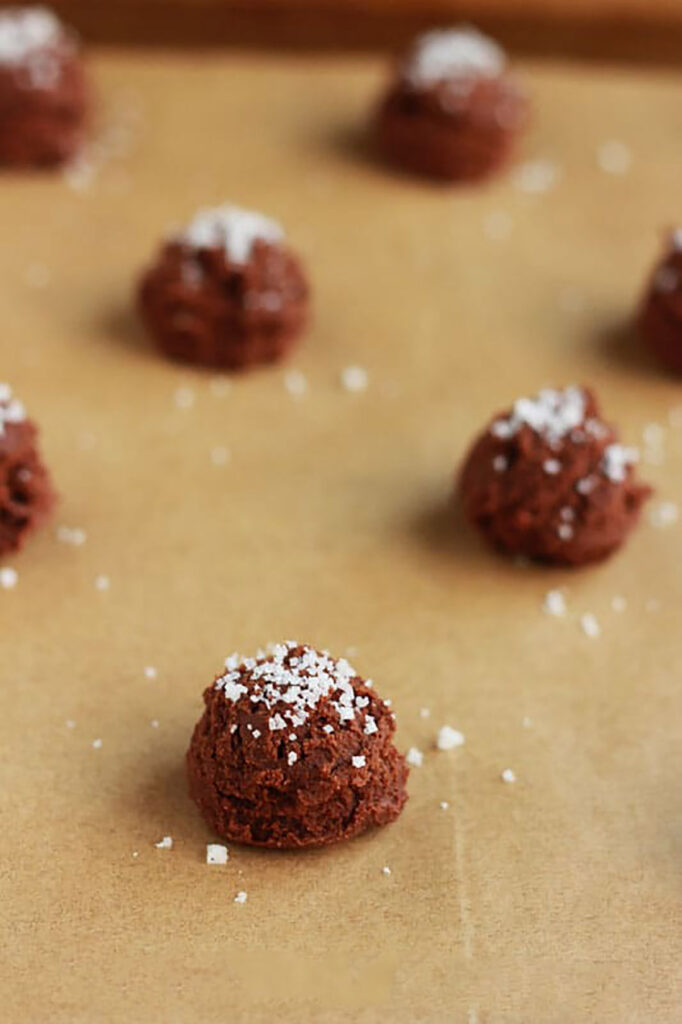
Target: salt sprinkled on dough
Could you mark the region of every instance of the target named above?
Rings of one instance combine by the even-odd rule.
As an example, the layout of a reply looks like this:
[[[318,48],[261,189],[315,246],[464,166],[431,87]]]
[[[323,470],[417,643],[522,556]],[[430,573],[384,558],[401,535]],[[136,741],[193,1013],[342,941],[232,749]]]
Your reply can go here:
[[[154,846],[158,849],[168,849],[168,850],[173,848],[173,840],[171,836],[163,836],[161,840],[155,843]]]
[[[210,865],[223,865],[227,863],[229,858],[229,852],[227,847],[222,844],[211,843],[206,845],[206,863]]]
[[[607,140],[598,147],[597,154],[597,162],[600,169],[607,173],[615,175],[623,175],[627,173],[632,163],[632,154],[629,148],[622,142],[618,140]]]
[[[458,730],[453,728],[448,725],[445,725],[439,730],[436,741],[437,750],[446,751],[462,746],[465,742],[465,736]]]
[[[417,767],[422,766],[424,757],[423,752],[414,747],[410,747],[406,755],[406,762],[412,766]]]
[[[21,64],[32,54],[39,50],[53,46],[59,42],[62,36],[61,26],[56,16],[44,7],[36,6],[32,7],[12,7],[0,12],[0,64],[8,66]]]
[[[511,784],[517,782],[517,777],[515,773],[512,768],[506,768],[501,773],[501,778],[503,782]]]
[[[605,448],[600,466],[603,473],[613,482],[617,483],[622,482],[626,479],[627,469],[638,461],[639,455],[637,449],[619,444],[611,444]]]
[[[215,687],[223,690],[226,699],[237,702],[243,694],[249,693],[252,705],[262,704],[273,712],[268,721],[269,731],[277,731],[291,726],[295,728],[304,724],[310,711],[325,697],[331,697],[331,705],[337,713],[342,724],[363,713],[370,699],[357,693],[353,684],[358,674],[346,659],[334,659],[326,652],[318,652],[310,647],[289,642],[275,645],[260,657],[241,660],[236,654],[226,659],[227,672],[216,680]],[[300,646],[302,653],[293,655]]]
[[[548,614],[557,617],[561,617],[565,615],[567,610],[565,598],[561,591],[555,589],[547,592],[543,604],[543,610]]]
[[[246,903],[247,899],[247,893],[244,891],[239,891],[234,898],[234,903],[242,904]]]
[[[5,424],[14,424],[22,422],[26,419],[26,413],[23,404],[17,399],[13,397],[12,391],[9,385],[5,383],[0,383],[0,436],[5,434]]]
[[[498,419],[492,424],[490,431],[495,437],[506,440],[516,435],[524,426],[528,426],[551,443],[556,443],[584,423],[586,408],[585,394],[579,387],[568,387],[563,390],[543,389],[536,396],[520,398],[515,402],[510,416]]]
[[[678,507],[674,502],[668,501],[663,501],[653,506],[650,512],[649,518],[652,526],[659,528],[663,528],[676,524],[679,518],[679,511]]]
[[[504,454],[497,454],[492,461],[494,471],[500,473],[505,472],[509,466],[509,460]]]
[[[242,264],[249,260],[254,245],[258,240],[270,244],[277,244],[284,239],[284,231],[277,222],[259,213],[228,204],[220,207],[200,210],[179,237],[181,241],[197,248],[223,248],[228,259],[233,263]]]
[[[362,367],[353,365],[345,368],[341,374],[341,382],[344,389],[353,393],[358,393],[366,390],[368,383],[368,372]]]
[[[597,619],[593,613],[586,613],[581,616],[580,621],[581,628],[587,637],[598,638],[601,634],[601,628]]]
[[[543,471],[549,475],[558,475],[561,471],[561,462],[556,459],[548,459],[543,462]]]
[[[284,377],[284,386],[288,393],[294,397],[301,397],[307,390],[307,380],[305,376],[301,371],[295,370],[291,370],[286,373]]]
[[[404,77],[415,87],[428,87],[433,84],[455,78],[496,77],[502,73],[506,64],[506,56],[503,50],[492,40],[469,25],[455,28],[429,31],[418,38],[404,68]]]
[[[366,766],[366,758],[362,755],[352,756],[352,766],[356,768],[362,768]]]
[[[18,573],[14,568],[5,566],[6,567],[0,567],[0,589],[12,589],[17,585],[18,579]]]

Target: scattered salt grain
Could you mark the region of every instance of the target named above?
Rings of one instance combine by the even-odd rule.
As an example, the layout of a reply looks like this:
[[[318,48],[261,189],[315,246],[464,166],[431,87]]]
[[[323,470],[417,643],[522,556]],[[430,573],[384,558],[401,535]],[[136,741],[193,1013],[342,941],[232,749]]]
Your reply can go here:
[[[366,390],[368,383],[368,373],[363,367],[352,365],[343,369],[341,373],[341,383],[343,388],[347,391],[353,393],[358,393]]]
[[[76,724],[75,720],[69,719],[65,721],[66,728],[67,728],[71,730],[75,728]]]
[[[153,666],[149,665],[144,668],[144,674],[147,679],[152,680],[157,678],[157,669]]]
[[[247,893],[244,891],[239,891],[234,898],[234,903],[242,904],[246,903],[247,899]]]
[[[163,836],[161,840],[153,844],[158,849],[169,850],[173,848],[173,840],[171,836]]]
[[[619,595],[617,595],[612,598],[611,605],[613,611],[618,613],[622,613],[626,610],[627,604],[626,599]]]
[[[404,77],[416,88],[427,88],[435,83],[463,79],[468,82],[473,77],[498,77],[506,65],[506,56],[503,50],[491,39],[472,27],[465,25],[459,27],[443,29],[434,29],[419,36],[416,41],[404,67]]]
[[[524,716],[521,721],[522,728],[531,728],[533,724],[533,719],[529,716]]]
[[[177,408],[186,410],[192,407],[195,401],[195,394],[193,390],[186,386],[181,386],[176,389],[174,393],[174,402]]]
[[[665,528],[674,525],[679,520],[679,508],[674,502],[668,501],[664,501],[654,505],[651,509],[649,515],[649,520],[652,526],[656,528]]]
[[[72,528],[64,525],[57,527],[56,534],[57,540],[62,543],[73,546],[81,546],[87,541],[87,535],[84,529],[76,527]]]
[[[110,586],[110,579],[106,574],[101,574],[96,577],[95,582],[95,587],[97,591],[103,592],[109,590]]]
[[[298,754],[294,751],[289,751],[287,758],[287,762],[290,767],[298,760]]]
[[[359,769],[366,766],[366,759],[363,755],[352,756],[352,766]]]
[[[64,167],[62,174],[63,179],[69,188],[76,192],[83,192],[90,188],[95,177],[96,169],[94,163],[83,154]]]
[[[18,584],[18,572],[12,567],[4,566],[6,567],[0,567],[0,589],[12,589]]]
[[[500,473],[504,472],[508,469],[509,463],[508,459],[504,454],[499,454],[493,457],[492,464],[495,472]]]
[[[97,750],[101,749],[103,744],[103,742],[101,738],[97,738],[92,741],[92,747]]]
[[[421,766],[423,763],[424,756],[422,751],[414,747],[410,747],[406,755],[406,760],[409,765],[416,767]]]
[[[543,606],[544,613],[557,617],[565,616],[567,609],[564,594],[559,590],[554,589],[547,592],[544,599]]]
[[[505,768],[501,773],[501,778],[503,782],[508,783],[514,783],[517,781],[517,777],[514,771],[510,768]]]
[[[453,728],[448,725],[445,725],[439,730],[436,741],[436,748],[441,751],[447,751],[462,746],[465,742],[465,736],[458,730]]]
[[[569,523],[563,522],[557,528],[557,534],[560,539],[564,541],[568,541],[572,539],[574,535],[574,528]]]
[[[561,462],[556,459],[552,458],[550,459],[546,459],[543,463],[543,471],[549,475],[558,475],[561,471]]]
[[[445,810],[449,809],[450,805],[448,801],[442,800],[444,801],[440,801],[439,805],[440,809],[445,811]]]
[[[652,422],[645,425],[642,432],[642,436],[645,444],[655,447],[662,445],[665,440],[665,431],[661,424]]]
[[[512,219],[505,211],[492,211],[484,217],[483,226],[484,231],[487,236],[494,241],[502,241],[510,236],[512,228]]]
[[[210,454],[210,458],[213,465],[218,466],[224,466],[230,461],[230,453],[229,449],[223,446],[217,446],[212,448]]]
[[[514,183],[519,190],[527,194],[541,194],[550,190],[557,182],[560,176],[558,167],[554,162],[548,159],[538,159],[521,164],[517,169],[514,175]]]
[[[210,865],[223,865],[227,863],[229,858],[229,852],[227,847],[221,844],[217,844],[213,843],[206,846],[206,863]]]
[[[307,389],[307,380],[305,376],[301,371],[295,370],[291,370],[284,375],[284,386],[288,393],[294,397],[300,397],[306,393]]]
[[[426,718],[430,717],[431,712],[429,708],[427,707],[422,707],[420,710],[419,714],[422,719],[426,719]]]
[[[598,638],[601,633],[601,628],[597,619],[593,613],[584,613],[580,619],[580,626],[585,635],[591,638]]]
[[[597,148],[597,164],[602,171],[614,175],[625,175],[632,165],[632,152],[623,142],[614,139],[605,141]]]
[[[153,728],[157,729],[160,727],[160,723],[158,719],[152,719],[150,722],[150,726]]]
[[[197,248],[207,248],[222,247],[231,261],[238,264],[247,263],[255,242],[262,241],[272,244],[282,241],[284,234],[282,227],[275,221],[257,212],[245,209],[229,204],[220,207],[200,210],[180,236],[181,240]]]
[[[386,876],[390,876],[391,874],[391,868],[387,865],[385,865],[382,869],[382,873]]]

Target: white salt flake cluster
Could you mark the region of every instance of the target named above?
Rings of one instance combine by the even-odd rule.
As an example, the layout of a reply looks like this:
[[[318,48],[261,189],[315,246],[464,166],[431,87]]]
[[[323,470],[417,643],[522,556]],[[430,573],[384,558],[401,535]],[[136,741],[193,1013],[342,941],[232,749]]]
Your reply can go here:
[[[9,66],[19,65],[36,52],[59,43],[62,37],[62,31],[59,19],[49,10],[40,6],[10,7],[0,13],[0,65]]]
[[[639,459],[639,453],[636,448],[624,446],[620,444],[611,444],[604,449],[600,469],[609,480],[615,483],[625,482],[628,468],[637,463]]]
[[[223,865],[227,863],[229,859],[229,852],[227,847],[222,844],[211,843],[206,845],[206,863],[210,865]]]
[[[160,840],[154,844],[157,849],[169,850],[173,848],[173,840],[171,836],[163,836],[161,840]]]
[[[362,768],[366,766],[366,758],[362,755],[352,756],[352,766],[358,769]]]
[[[444,725],[438,732],[436,740],[436,746],[439,751],[448,751],[464,745],[465,741],[465,736],[458,730],[448,725]]]
[[[551,444],[555,444],[584,424],[586,410],[586,400],[584,392],[579,387],[571,386],[562,390],[550,389],[543,389],[536,396],[519,398],[514,404],[510,415],[494,421],[490,429],[492,435],[506,441],[516,435],[526,425],[547,440]]]
[[[407,763],[414,767],[420,767],[423,763],[424,755],[422,751],[415,747],[410,747],[406,755],[406,759]]]
[[[249,260],[253,247],[258,240],[272,245],[281,242],[285,236],[282,227],[275,221],[257,212],[248,210],[229,204],[220,207],[200,210],[180,235],[179,240],[197,248],[223,248],[229,261],[238,264],[244,264]]]
[[[0,589],[10,590],[16,587],[19,578],[17,570],[12,567],[4,566],[0,568]]]
[[[601,634],[601,627],[596,617],[593,613],[584,613],[580,619],[580,626],[585,635],[593,639],[598,638]]]
[[[562,617],[566,615],[567,609],[565,597],[561,590],[555,589],[547,592],[544,599],[543,605],[543,609],[546,614],[557,617]]]
[[[0,383],[0,437],[5,433],[5,426],[8,424],[14,424],[22,422],[26,419],[26,414],[24,406],[18,399],[14,398],[10,386],[6,383]]]
[[[330,708],[336,712],[341,725],[364,715],[364,731],[369,735],[376,730],[376,721],[364,710],[370,705],[370,697],[355,691],[355,682],[359,677],[355,670],[345,658],[334,659],[325,651],[319,652],[310,647],[291,642],[274,645],[259,657],[242,659],[236,653],[226,660],[226,673],[216,681],[216,688],[221,689],[228,700],[235,702],[248,693],[252,705],[263,704],[271,713],[267,724],[271,732],[303,726],[311,713],[323,699],[328,699]],[[298,756],[291,750],[288,763],[293,764]],[[289,738],[295,740],[297,735],[293,732]],[[365,685],[371,686],[369,679]]]
[[[502,73],[506,65],[506,54],[495,42],[471,26],[464,26],[429,31],[418,38],[407,60],[403,73],[406,80],[416,88],[428,88],[436,83],[453,79],[467,79],[473,77],[495,78]]]

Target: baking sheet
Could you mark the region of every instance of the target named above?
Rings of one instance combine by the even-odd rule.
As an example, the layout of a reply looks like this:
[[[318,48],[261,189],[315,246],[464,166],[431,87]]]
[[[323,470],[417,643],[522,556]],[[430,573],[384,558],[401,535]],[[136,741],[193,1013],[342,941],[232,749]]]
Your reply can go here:
[[[100,152],[68,179],[5,177],[0,183],[1,370],[42,426],[44,451],[62,496],[55,523],[10,563],[20,572],[17,588],[0,592],[2,799],[0,919],[8,944],[2,994],[6,1021],[321,1022],[676,1022],[681,1011],[682,799],[679,523],[662,530],[645,520],[625,550],[605,566],[574,573],[521,568],[496,557],[453,521],[446,507],[454,469],[473,435],[496,409],[546,383],[591,382],[630,444],[650,425],[643,474],[658,487],[657,500],[682,501],[682,389],[637,353],[625,326],[664,229],[679,213],[680,79],[674,75],[535,66],[523,68],[537,108],[522,160],[543,160],[548,190],[529,194],[512,175],[483,189],[442,190],[387,174],[367,157],[357,136],[384,73],[380,62],[109,54],[96,54],[91,66],[101,100]],[[204,688],[228,653],[291,637],[343,652],[395,702],[399,746],[424,750],[424,765],[411,771],[409,804],[396,825],[337,848],[303,854],[271,853],[232,846],[225,868],[204,864],[209,833],[185,793],[183,757]],[[309,389],[300,399],[287,392],[285,367],[257,372],[231,383],[165,362],[149,348],[131,312],[131,283],[166,227],[227,198],[279,216],[308,264],[315,291],[315,325],[289,366],[305,373]],[[630,148],[632,167],[616,176],[599,168],[600,146],[614,138]],[[466,746],[448,754],[434,751],[435,733],[445,722],[465,732]],[[565,587],[569,615],[557,620],[542,613],[544,594]],[[339,382],[349,364],[368,369],[368,389],[352,395]],[[81,547],[56,539],[57,525],[87,531]],[[603,633],[591,640],[579,629],[584,612],[596,614]],[[172,835],[172,851],[153,845]]]

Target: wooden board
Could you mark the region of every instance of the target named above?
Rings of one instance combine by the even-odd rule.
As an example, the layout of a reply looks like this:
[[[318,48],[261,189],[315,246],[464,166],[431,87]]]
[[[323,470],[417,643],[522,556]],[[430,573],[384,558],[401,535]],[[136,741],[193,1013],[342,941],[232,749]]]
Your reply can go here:
[[[480,190],[451,191],[393,177],[368,160],[357,139],[384,74],[383,62],[139,55],[94,55],[107,160],[92,181],[4,177],[0,183],[1,368],[42,426],[44,450],[63,498],[55,523],[88,532],[84,546],[69,546],[47,529],[15,560],[19,585],[0,594],[2,799],[0,923],[6,942],[1,994],[6,1024],[266,1022],[533,1024],[678,1024],[682,993],[682,795],[681,524],[658,530],[645,520],[625,551],[604,567],[573,573],[521,569],[487,552],[446,510],[456,464],[492,412],[545,383],[591,382],[630,444],[653,422],[664,429],[664,460],[651,451],[641,470],[664,500],[682,503],[682,442],[680,385],[650,366],[624,331],[665,227],[680,213],[680,78],[672,75],[525,66],[537,113],[522,158],[551,160],[559,175],[549,192],[527,195],[511,176]],[[205,687],[228,653],[291,636],[344,652],[395,702],[401,746],[423,749],[425,764],[411,773],[409,806],[393,827],[336,849],[298,855],[233,848],[225,869],[204,864],[208,832],[186,795],[182,759]],[[283,368],[255,373],[225,388],[211,376],[167,364],[148,347],[131,312],[131,285],[165,228],[226,197],[281,217],[311,270],[316,324],[291,363],[309,382],[305,397],[287,393]],[[623,177],[603,173],[595,157],[609,138],[627,144],[634,162]],[[466,746],[448,754],[433,750],[435,733],[445,722],[465,732]],[[367,392],[349,395],[338,380],[350,363],[368,369]],[[550,587],[567,588],[567,618],[545,616],[542,599]],[[603,634],[590,640],[578,624],[586,611],[597,615]],[[215,447],[230,448],[227,466],[211,461]],[[154,848],[163,834],[174,838],[172,851]]]

